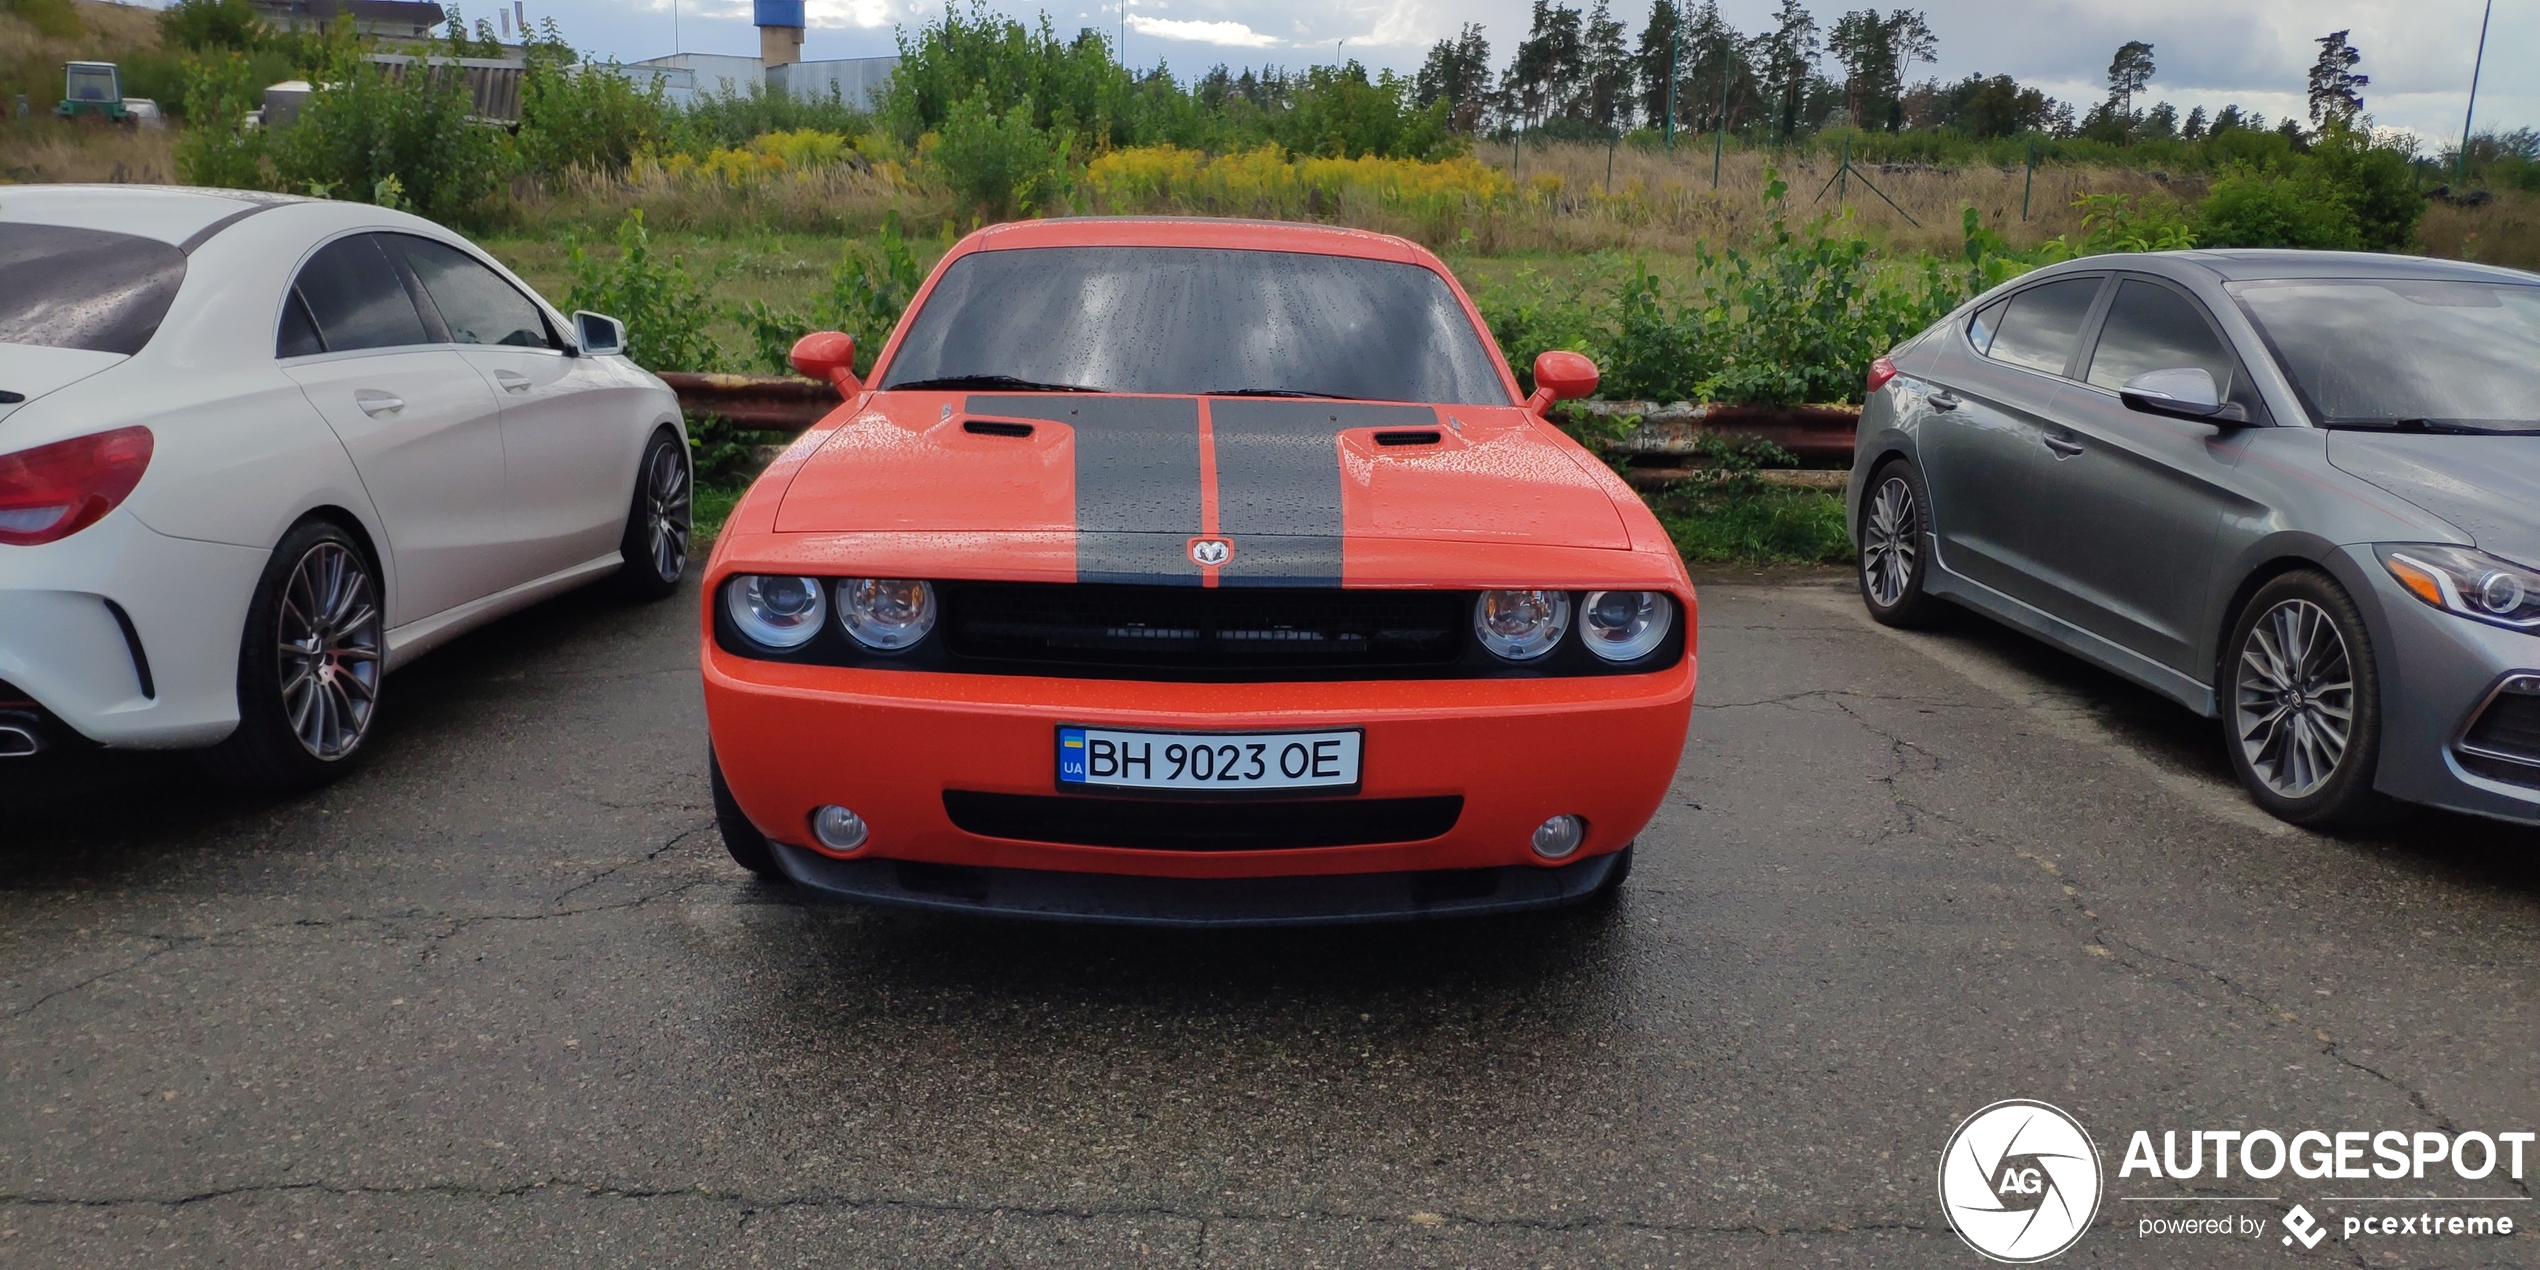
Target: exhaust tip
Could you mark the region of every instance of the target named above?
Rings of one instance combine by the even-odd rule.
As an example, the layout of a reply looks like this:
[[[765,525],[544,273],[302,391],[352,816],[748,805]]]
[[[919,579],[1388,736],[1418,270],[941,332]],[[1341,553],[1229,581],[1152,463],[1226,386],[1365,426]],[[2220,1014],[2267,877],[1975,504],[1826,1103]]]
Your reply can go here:
[[[21,710],[0,710],[0,759],[29,757],[42,753],[47,747],[44,733],[38,719],[28,712]]]

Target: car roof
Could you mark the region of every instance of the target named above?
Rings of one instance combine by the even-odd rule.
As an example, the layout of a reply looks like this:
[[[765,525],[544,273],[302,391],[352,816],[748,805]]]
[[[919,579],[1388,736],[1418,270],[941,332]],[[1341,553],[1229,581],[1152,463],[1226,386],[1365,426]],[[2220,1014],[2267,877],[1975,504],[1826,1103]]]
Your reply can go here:
[[[2378,278],[2498,282],[2518,284],[2540,283],[2540,275],[2475,263],[2369,252],[2239,248],[2137,253],[2113,253],[2067,262],[2065,269],[2133,268],[2177,277],[2202,276],[2227,282],[2316,278]]]
[[[1104,246],[1211,248],[1292,252],[1396,261],[1438,268],[1434,256],[1414,243],[1392,235],[1326,225],[1278,221],[1193,217],[1123,217],[1056,218],[1006,223],[981,230],[963,243],[964,249],[978,251],[1049,247]]]
[[[93,184],[10,186],[0,190],[0,221],[70,226],[155,239],[174,245],[189,243],[200,232],[242,212],[281,203],[304,203],[316,201],[294,196],[257,192],[168,186]]]

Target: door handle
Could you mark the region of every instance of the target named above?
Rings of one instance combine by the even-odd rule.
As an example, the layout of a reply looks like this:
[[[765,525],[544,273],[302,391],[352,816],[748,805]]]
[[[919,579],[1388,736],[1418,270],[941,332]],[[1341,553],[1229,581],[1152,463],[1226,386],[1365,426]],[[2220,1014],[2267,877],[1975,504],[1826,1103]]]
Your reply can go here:
[[[495,379],[508,393],[519,394],[528,392],[532,386],[532,380],[526,376],[507,370],[496,370],[494,374]]]
[[[1935,409],[1946,411],[1954,411],[1963,404],[1962,400],[1944,388],[1933,392],[1927,398],[1928,403]]]
[[[406,404],[399,396],[375,390],[364,389],[355,391],[355,402],[365,414],[374,418],[399,412]]]
[[[2046,436],[2043,443],[2061,459],[2067,459],[2083,454],[2085,446],[2073,441],[2053,436]]]

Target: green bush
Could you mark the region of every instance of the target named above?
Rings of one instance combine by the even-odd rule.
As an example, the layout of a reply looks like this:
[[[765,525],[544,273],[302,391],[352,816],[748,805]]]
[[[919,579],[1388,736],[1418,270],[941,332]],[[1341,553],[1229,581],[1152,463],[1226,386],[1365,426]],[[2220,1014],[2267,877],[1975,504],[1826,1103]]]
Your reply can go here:
[[[2197,209],[2197,239],[2210,247],[2274,247],[2351,250],[2361,245],[2362,237],[2354,211],[2312,172],[2290,175],[2242,168],[2214,182]]]
[[[2362,248],[2390,252],[2406,251],[2414,242],[2416,228],[2425,211],[2426,201],[2417,186],[2411,153],[2377,142],[2370,134],[2332,121],[2311,153],[2311,161],[2325,187],[2352,211]]]
[[[664,261],[653,253],[641,208],[629,212],[615,231],[617,254],[613,260],[593,257],[578,239],[569,237],[567,267],[574,280],[565,297],[564,309],[600,312],[624,322],[628,335],[627,357],[649,370],[712,372],[730,370],[726,356],[706,329],[716,311],[705,282],[689,274],[683,258],[675,255]]]
[[[948,6],[941,21],[899,38],[901,60],[884,96],[880,117],[904,143],[913,144],[924,134],[953,128],[956,114],[975,105],[978,115],[1004,121],[1020,106],[1030,127],[1046,130],[1086,129],[1093,144],[1136,144],[1123,125],[1132,88],[1130,73],[1113,61],[1108,44],[1092,34],[1067,43],[1059,40],[1046,12],[1035,29],[986,9],[984,0],[974,0],[967,15]]]
[[[826,329],[842,331],[855,337],[858,373],[869,372],[882,346],[926,276],[904,235],[897,211],[889,213],[873,244],[852,244],[832,273],[829,290],[808,314],[774,308],[757,300],[734,314],[753,339],[757,365],[775,374],[792,374],[789,354],[793,344],[810,331]]]
[[[252,60],[235,51],[188,62],[182,112],[190,122],[176,140],[174,157],[180,178],[189,185],[236,189],[265,189],[272,181],[264,166],[270,133],[244,129],[243,116],[261,100],[261,78]]]
[[[873,115],[833,93],[824,97],[804,97],[766,90],[762,84],[750,83],[739,93],[726,89],[716,94],[699,96],[684,110],[672,110],[669,121],[675,132],[674,147],[699,155],[717,148],[739,148],[757,137],[776,132],[815,131],[853,138],[872,131]]]
[[[963,205],[977,209],[991,221],[1044,209],[1063,197],[1069,185],[1068,150],[1073,141],[1073,130],[1061,127],[1045,131],[1033,125],[1034,105],[1026,99],[1000,115],[991,109],[986,95],[972,97],[955,107],[924,157]]]
[[[230,51],[247,52],[261,47],[265,40],[265,28],[250,0],[177,0],[160,12],[159,21],[163,40],[170,45],[200,52]]]
[[[409,207],[436,220],[463,220],[474,214],[496,185],[504,160],[498,131],[468,122],[474,103],[464,79],[455,73],[433,72],[418,62],[394,80],[377,66],[355,55],[336,59],[325,82],[310,95],[296,124],[277,132],[272,147],[277,173],[292,191]]]
[[[629,78],[607,69],[569,66],[553,58],[533,57],[523,79],[521,103],[522,117],[516,140],[518,158],[533,172],[555,174],[574,168],[613,170],[625,168],[638,153],[659,147],[676,129],[676,115],[658,78],[640,90]]]

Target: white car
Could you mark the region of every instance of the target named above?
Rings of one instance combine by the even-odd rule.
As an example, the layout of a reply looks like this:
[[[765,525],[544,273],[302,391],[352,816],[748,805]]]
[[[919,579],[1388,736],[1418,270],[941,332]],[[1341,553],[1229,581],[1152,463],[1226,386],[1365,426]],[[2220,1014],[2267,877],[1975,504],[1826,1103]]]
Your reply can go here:
[[[364,205],[213,190],[108,186],[0,187],[0,756],[34,753],[73,734],[110,747],[205,748],[212,767],[239,783],[278,790],[323,781],[362,753],[386,673],[466,629],[570,588],[608,577],[637,598],[670,595],[687,568],[692,473],[678,403],[667,386],[623,357],[623,327],[595,313],[565,318],[459,235],[411,215]]]

